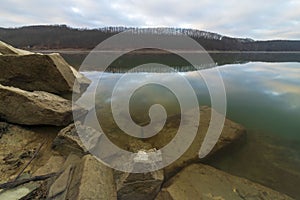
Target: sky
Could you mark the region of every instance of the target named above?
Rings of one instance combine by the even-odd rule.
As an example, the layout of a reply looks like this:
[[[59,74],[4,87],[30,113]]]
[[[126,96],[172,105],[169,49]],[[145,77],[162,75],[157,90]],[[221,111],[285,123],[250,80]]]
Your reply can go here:
[[[259,40],[270,39],[300,39],[300,0],[183,0],[87,0],[16,0],[1,0],[0,13],[0,27],[16,27],[28,25],[65,24],[72,27],[81,28],[95,28],[109,26],[152,27],[170,27],[191,28],[218,33],[226,36],[251,38]]]

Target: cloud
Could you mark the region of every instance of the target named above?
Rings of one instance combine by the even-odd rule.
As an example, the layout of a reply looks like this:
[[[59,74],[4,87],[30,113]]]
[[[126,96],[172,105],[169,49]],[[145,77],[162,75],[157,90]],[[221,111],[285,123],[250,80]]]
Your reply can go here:
[[[215,32],[226,35],[240,37],[251,37],[255,39],[300,39],[300,2],[295,0],[288,0],[284,1],[280,0],[249,0],[245,1],[235,0],[229,0],[225,1],[217,0],[213,1],[209,0],[187,0],[183,1],[173,0],[151,0],[146,1],[134,0],[87,0],[83,1],[77,0],[62,1],[56,0],[48,1],[30,0],[26,1],[16,0],[2,0],[0,10],[1,14],[0,21],[0,26],[7,27],[11,27],[35,24],[65,24],[77,27],[88,27],[93,28],[107,26],[115,26],[166,27],[176,27],[195,28]]]

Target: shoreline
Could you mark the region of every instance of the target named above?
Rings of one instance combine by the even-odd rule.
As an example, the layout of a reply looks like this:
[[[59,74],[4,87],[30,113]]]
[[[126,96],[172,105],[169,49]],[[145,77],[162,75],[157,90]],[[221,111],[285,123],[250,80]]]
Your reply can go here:
[[[300,54],[300,51],[221,51],[215,50],[203,51],[183,50],[174,50],[173,53],[199,53],[220,54],[227,54],[225,53],[232,54]],[[82,49],[35,49],[30,51],[37,53],[61,53],[68,54],[89,53],[94,50]],[[170,52],[166,52],[157,50],[138,50],[133,52],[129,52],[129,54],[170,54]],[[120,53],[128,50],[105,50],[101,51],[95,51],[93,52],[106,53]]]

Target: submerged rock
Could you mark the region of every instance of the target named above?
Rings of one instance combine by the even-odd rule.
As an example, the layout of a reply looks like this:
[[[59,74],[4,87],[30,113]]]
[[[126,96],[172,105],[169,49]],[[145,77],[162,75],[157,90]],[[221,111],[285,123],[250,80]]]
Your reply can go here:
[[[181,169],[186,166],[193,163],[203,160],[199,158],[199,151],[207,132],[208,127],[210,123],[212,108],[204,106],[199,109],[201,110],[199,126],[197,134],[194,139],[192,143],[184,154],[179,157],[176,161],[169,165],[164,168],[165,172],[166,180],[172,176]],[[246,131],[244,127],[230,120],[226,119],[222,132],[216,144],[206,158],[220,151],[230,147],[236,143],[238,144],[244,140],[246,135]],[[149,143],[156,149],[161,149],[164,145],[169,143],[173,139],[177,133],[178,127],[180,123],[180,115],[176,115],[168,118],[165,126],[162,131],[147,141]],[[196,126],[192,120],[184,122],[190,126]],[[174,154],[176,154],[176,149],[174,149]],[[178,145],[180,148],[180,142]]]
[[[73,120],[73,112],[77,113],[78,116],[86,114],[86,111],[82,108],[75,105],[72,108],[72,102],[56,95],[45,92],[38,91],[32,92],[25,91],[17,88],[0,85],[0,118],[12,123],[22,124],[27,125],[49,125],[62,126],[70,124]]]
[[[9,53],[9,55],[0,55],[0,84],[8,86],[13,86],[24,90],[33,91],[44,91],[57,94],[66,94],[71,92],[78,93],[84,92],[90,83],[90,81],[77,71],[71,66],[58,54],[52,54],[46,55],[40,54],[36,54],[30,53]],[[17,50],[13,48],[12,50],[17,51],[23,51],[21,50]],[[1,43],[0,45],[0,52],[1,50]]]
[[[293,199],[285,195],[273,190],[245,179],[237,177],[231,175],[216,169],[212,167],[201,164],[194,164],[187,167],[180,172],[166,183],[159,194],[156,198],[156,200],[180,200],[199,199],[224,200],[222,199],[238,200],[243,199],[248,200],[253,199],[276,200],[288,200]]]

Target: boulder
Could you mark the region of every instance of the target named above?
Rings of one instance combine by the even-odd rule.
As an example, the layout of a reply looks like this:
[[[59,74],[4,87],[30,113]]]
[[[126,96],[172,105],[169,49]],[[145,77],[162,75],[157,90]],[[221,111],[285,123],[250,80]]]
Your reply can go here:
[[[52,155],[44,164],[33,173],[34,176],[39,176],[44,175],[50,173],[56,173],[60,172],[61,168],[65,162],[65,158],[63,156],[59,155]]]
[[[164,186],[156,198],[156,200],[180,200],[199,199],[224,200],[222,199],[239,200],[243,199],[246,200],[254,199],[275,200],[288,200],[293,199],[288,196],[268,188],[245,179],[233,176],[229,174],[216,169],[212,167],[201,164],[194,164],[187,167],[181,171],[174,177],[164,184]]]
[[[91,155],[87,155],[83,157],[81,165],[74,171],[75,177],[71,180],[73,181],[70,186],[70,190],[74,190],[74,193],[70,193],[69,199],[110,199],[112,200],[117,199],[115,184],[114,182],[112,169],[111,169],[103,164]],[[77,196],[77,198],[74,197]]]
[[[176,115],[168,118],[164,128],[155,136],[141,140],[137,138],[131,137],[116,129],[109,130],[105,133],[114,144],[122,149],[136,153],[141,150],[160,149],[170,142],[177,133],[179,122],[180,124],[180,116]],[[204,160],[199,158],[199,151],[209,125],[212,108],[206,107],[201,107],[200,127],[194,140],[185,153],[177,160],[164,168],[165,174],[165,178],[168,179],[181,169],[190,164]],[[231,150],[230,147],[242,144],[245,138],[246,134],[245,128],[238,124],[226,119],[224,127],[220,137],[216,145],[208,156],[209,157],[219,152],[224,152],[225,149]],[[84,147],[75,129],[75,125],[71,125],[59,133],[57,138],[54,141],[53,146],[58,150],[64,154],[68,154],[72,151],[82,154],[86,154],[88,151]],[[77,127],[84,131],[86,137],[86,141],[92,141],[93,145],[89,145],[89,151],[91,148],[93,153],[101,152],[102,156],[106,151],[107,153],[106,157],[114,158],[122,160],[115,149],[109,149],[106,142],[102,142],[101,136],[103,133],[87,127],[77,124]],[[162,157],[166,156],[164,153]],[[195,126],[192,123],[191,126]]]
[[[65,168],[63,172],[55,181],[50,187],[48,195],[48,199],[58,199],[62,200],[71,199],[77,200],[90,199],[117,199],[116,191],[113,176],[112,170],[90,155],[85,155],[78,163],[78,158],[67,159],[68,164]]]
[[[98,141],[101,137],[102,133],[97,131],[94,129],[90,127],[82,125],[80,121],[75,122],[77,123],[73,123],[66,127],[62,129],[54,140],[52,144],[52,148],[57,151],[59,151],[61,155],[67,156],[71,153],[73,153],[81,157],[87,154],[88,154],[88,150],[91,149],[95,146],[92,145],[100,145],[94,140]],[[89,149],[83,144],[82,139],[86,140],[85,144],[89,144],[86,142],[91,142],[91,145],[89,145]],[[84,133],[85,138],[81,138],[78,134],[78,130],[82,133]]]
[[[27,125],[49,125],[62,126],[70,124],[73,120],[73,112],[77,113],[77,117],[78,116],[86,114],[86,110],[74,104],[72,108],[72,102],[56,95],[45,92],[40,91],[30,92],[22,90],[17,88],[0,85],[0,118],[12,123]]]
[[[67,94],[73,92],[77,94],[81,93],[87,88],[90,83],[90,81],[68,64],[60,55],[55,53],[46,55],[40,54],[32,54],[0,55],[0,84],[8,86],[13,86],[24,90],[33,91],[44,91],[57,94]]]
[[[10,45],[7,44],[1,41],[0,42],[0,55],[10,55],[8,54],[15,55],[23,55],[34,54],[31,52],[15,48]]]
[[[117,195],[119,200],[129,200],[133,199],[138,200],[151,200],[155,198],[155,197],[159,192],[162,184],[164,180],[163,170],[159,170],[157,171],[145,173],[125,173],[119,172],[118,176],[115,173],[115,177],[117,189]]]
[[[129,200],[133,199],[140,200],[151,200],[155,198],[159,191],[164,180],[164,173],[162,169],[154,171],[150,169],[156,165],[160,165],[162,161],[162,158],[158,151],[154,150],[141,150],[134,156],[133,163],[129,163],[128,161],[123,162],[123,165],[128,167],[127,171],[146,169],[149,168],[149,172],[141,173],[131,173],[125,172],[115,171],[114,176],[116,182],[117,192],[118,199],[123,200]]]
[[[72,178],[74,174],[75,167],[79,165],[81,161],[80,157],[76,155],[71,153],[67,158],[64,163],[62,163],[57,172],[61,172],[61,173],[51,184],[50,182],[51,187],[49,188],[48,195],[47,194],[49,200],[50,199],[63,200],[67,198],[67,196],[71,182]],[[44,168],[43,166],[42,170],[42,172]]]
[[[138,151],[137,157],[135,157],[135,163],[129,163],[128,160],[121,158],[123,157],[118,156],[118,152],[111,151],[106,147],[107,143],[101,143],[101,135],[103,134],[90,127],[82,125],[78,120],[76,123],[72,124],[61,130],[55,139],[54,139],[52,147],[56,150],[62,155],[67,156],[71,154],[75,154],[80,157],[81,157],[89,153],[88,149],[83,145],[82,139],[86,139],[86,142],[90,141],[89,149],[99,148],[98,150],[103,153],[103,151],[107,151],[107,156],[113,158],[117,161],[123,165],[128,167],[127,171],[131,172],[134,168],[141,167],[145,167],[145,162],[155,165],[155,162],[153,161],[152,157],[148,156],[149,160],[139,159],[141,157],[142,159],[144,154],[150,153],[155,150],[142,151],[144,152],[138,150],[145,147],[150,148],[147,144],[139,143],[131,143],[131,150],[135,150]],[[114,179],[116,183],[117,189],[117,193],[118,199],[140,199],[149,200],[154,198],[158,193],[164,179],[164,174],[163,170],[156,171],[147,173],[134,173],[122,172],[115,170],[114,173]],[[81,137],[84,135],[84,138],[80,138],[77,131],[84,133]],[[99,151],[93,152],[95,153]],[[158,160],[160,159],[153,159]]]
[[[71,153],[75,154],[81,157],[86,154],[87,154],[87,151],[82,142],[80,139],[80,137],[78,136],[76,127],[74,123],[73,123],[68,126],[64,128],[58,133],[57,137],[53,140],[52,147],[54,150],[58,151],[61,155],[66,156],[67,156]]]

